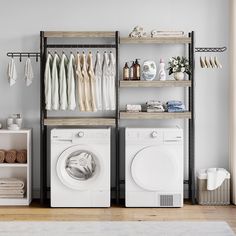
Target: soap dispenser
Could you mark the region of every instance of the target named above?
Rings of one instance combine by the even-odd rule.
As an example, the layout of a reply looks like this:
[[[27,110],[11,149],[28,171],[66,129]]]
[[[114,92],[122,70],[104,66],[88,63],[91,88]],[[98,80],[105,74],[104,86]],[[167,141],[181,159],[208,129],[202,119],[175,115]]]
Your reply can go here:
[[[141,67],[139,63],[139,60],[141,59],[137,59],[135,60],[134,69],[134,80],[140,80],[141,76]]]
[[[123,70],[123,80],[129,80],[129,69],[128,62],[126,62],[124,67]]]

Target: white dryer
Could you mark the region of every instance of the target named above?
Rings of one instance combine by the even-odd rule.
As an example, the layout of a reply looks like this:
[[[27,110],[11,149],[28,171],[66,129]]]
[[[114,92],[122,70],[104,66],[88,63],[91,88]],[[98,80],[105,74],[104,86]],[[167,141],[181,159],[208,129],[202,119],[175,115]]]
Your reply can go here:
[[[183,207],[183,130],[176,128],[169,128],[165,129],[161,128],[126,128],[126,149],[125,164],[126,162],[125,171],[125,182],[126,186],[125,191],[126,207]]]
[[[51,132],[51,207],[110,207],[110,128],[105,129],[53,129]]]

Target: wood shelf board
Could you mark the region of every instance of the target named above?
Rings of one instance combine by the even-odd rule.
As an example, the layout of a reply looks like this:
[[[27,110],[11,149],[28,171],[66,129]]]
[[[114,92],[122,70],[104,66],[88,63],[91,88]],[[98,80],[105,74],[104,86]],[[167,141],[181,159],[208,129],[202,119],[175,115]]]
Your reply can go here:
[[[114,118],[46,118],[48,119],[44,119],[44,125],[49,126],[74,126],[78,125],[85,126],[115,126],[116,123]]]
[[[139,38],[121,37],[120,39],[120,43],[123,44],[190,44],[191,42],[191,38],[186,36],[183,36],[179,37],[158,37],[154,38],[150,37],[143,38]]]
[[[158,81],[157,80],[151,81],[127,81],[121,80],[120,83],[120,87],[127,88],[143,88],[160,87],[191,87],[191,81],[189,80],[178,81],[174,80]]]
[[[28,164],[24,163],[25,164],[15,163],[0,163],[0,168],[4,168],[2,167],[7,168],[5,167],[17,168],[28,167]]]
[[[122,111],[124,112],[120,112],[120,119],[133,119],[137,120],[148,119],[191,119],[191,112],[176,112],[172,113],[164,112],[155,113],[141,112],[128,112]]]
[[[26,198],[0,198],[0,207],[1,205],[4,206],[19,206],[23,205],[27,206],[30,205],[31,201],[30,199],[25,197]]]
[[[103,38],[101,37],[107,38],[105,37],[110,38],[115,37],[115,34],[117,34],[113,31],[78,31],[44,31],[44,37],[53,38],[70,38],[74,37],[89,38]]]

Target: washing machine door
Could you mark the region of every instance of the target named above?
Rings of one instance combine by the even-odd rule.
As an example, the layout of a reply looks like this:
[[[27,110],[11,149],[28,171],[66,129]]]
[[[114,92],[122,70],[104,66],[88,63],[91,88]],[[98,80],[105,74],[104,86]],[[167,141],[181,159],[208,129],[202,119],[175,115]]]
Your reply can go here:
[[[145,190],[152,191],[167,191],[170,189],[175,189],[175,186],[178,184],[179,178],[178,164],[176,158],[176,153],[168,146],[150,146],[143,149],[138,152],[134,157],[131,164],[131,174],[134,180],[137,185]]]
[[[70,147],[61,153],[57,160],[56,171],[59,178],[62,183],[66,186],[73,189],[80,190],[85,190],[91,188],[91,185],[95,184],[101,174],[101,168],[102,164],[98,154],[89,147],[82,145],[77,145]]]

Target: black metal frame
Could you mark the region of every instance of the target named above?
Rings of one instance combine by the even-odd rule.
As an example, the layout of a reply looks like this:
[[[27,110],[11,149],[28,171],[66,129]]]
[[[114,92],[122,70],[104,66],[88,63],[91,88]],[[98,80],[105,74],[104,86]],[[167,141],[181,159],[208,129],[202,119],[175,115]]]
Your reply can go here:
[[[40,190],[41,188],[40,197],[40,201],[42,205],[45,205],[47,198],[47,165],[47,127],[44,123],[44,119],[47,118],[47,112],[45,108],[44,87],[44,74],[47,52],[48,48],[115,48],[116,52],[116,108],[115,121],[116,127],[115,125],[116,140],[116,188],[115,186],[116,192],[116,202],[119,203],[119,187],[117,184],[119,181],[119,165],[117,165],[119,162],[119,132],[119,71],[119,33],[117,30],[115,33],[115,44],[77,44],[79,43],[71,44],[48,44],[48,38],[44,36],[44,32],[42,30],[40,33],[40,56],[41,54],[40,73],[41,84],[40,89],[40,111],[41,109],[40,116],[40,157],[41,155],[40,164]]]
[[[194,58],[195,48],[194,46],[195,42],[194,33],[193,30],[190,34],[189,32],[189,37],[191,38],[191,42],[188,47],[189,59],[191,70],[190,81],[191,79],[191,87],[189,87],[189,110],[191,113],[191,118],[189,121],[189,128],[188,126],[189,132],[189,182],[189,199],[191,199],[192,204],[195,204],[196,200],[195,183],[195,103],[195,73],[195,62]]]

